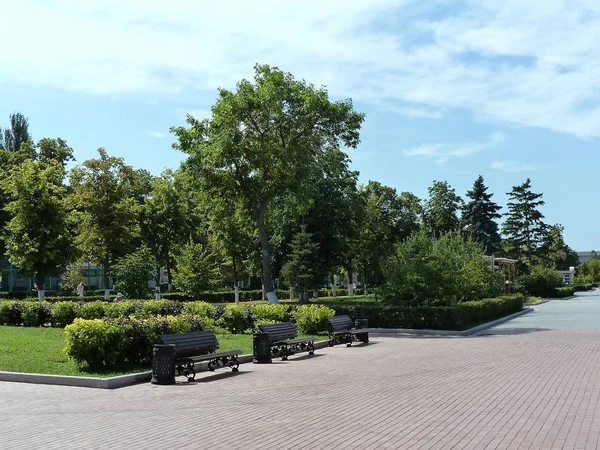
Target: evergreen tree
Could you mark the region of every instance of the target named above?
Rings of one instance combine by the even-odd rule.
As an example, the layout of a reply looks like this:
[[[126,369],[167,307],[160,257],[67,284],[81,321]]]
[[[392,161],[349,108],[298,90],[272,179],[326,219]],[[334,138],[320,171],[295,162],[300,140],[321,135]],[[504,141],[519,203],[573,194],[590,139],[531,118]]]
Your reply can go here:
[[[428,232],[436,238],[448,232],[455,231],[459,228],[460,221],[457,215],[463,204],[462,199],[456,194],[455,189],[450,186],[446,181],[442,182],[434,181],[432,186],[428,188],[429,197],[425,204],[423,215],[423,222]]]
[[[499,219],[502,215],[497,212],[502,208],[490,199],[494,195],[487,192],[488,188],[484,183],[484,178],[480,175],[474,183],[472,190],[468,191],[466,195],[470,200],[463,208],[461,221],[463,230],[483,246],[487,254],[491,254],[498,249],[501,242],[498,225],[495,219]]]
[[[294,236],[291,246],[291,250],[288,261],[283,265],[282,274],[287,283],[299,292],[300,296],[300,301],[303,302],[307,300],[307,290],[316,287],[319,283],[319,277],[318,244],[314,243],[312,234],[306,232],[306,227],[302,226],[301,231]]]
[[[547,234],[548,226],[543,222],[544,216],[538,209],[545,204],[542,193],[535,193],[531,191],[531,180],[528,178],[523,184],[513,187],[512,191],[506,194],[509,196],[508,211],[505,215],[506,219],[502,227],[502,232],[505,237],[505,249],[508,254],[518,259],[525,260],[531,265],[540,248]]]
[[[20,113],[16,112],[10,115],[10,128],[3,130],[0,127],[0,149],[12,152],[20,151],[21,144],[31,139],[28,129],[28,119]]]

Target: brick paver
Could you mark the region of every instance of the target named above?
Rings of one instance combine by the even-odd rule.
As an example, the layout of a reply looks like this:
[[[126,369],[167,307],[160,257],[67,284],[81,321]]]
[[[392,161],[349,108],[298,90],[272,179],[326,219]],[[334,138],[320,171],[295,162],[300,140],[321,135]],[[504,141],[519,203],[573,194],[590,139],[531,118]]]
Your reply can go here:
[[[600,434],[600,329],[517,330],[509,333],[456,338],[398,337],[375,337],[369,346],[327,348],[316,352],[321,356],[292,358],[289,362],[276,362],[271,365],[242,365],[240,374],[221,372],[200,375],[198,383],[167,386],[139,385],[112,391],[12,383],[0,383],[0,449],[40,448],[129,448],[334,449],[596,449]]]

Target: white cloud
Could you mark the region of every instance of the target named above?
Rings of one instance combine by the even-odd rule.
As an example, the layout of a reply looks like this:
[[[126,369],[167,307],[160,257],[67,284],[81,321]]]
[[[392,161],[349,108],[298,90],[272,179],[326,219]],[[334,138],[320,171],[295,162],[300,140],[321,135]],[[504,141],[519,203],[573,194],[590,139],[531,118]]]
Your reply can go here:
[[[543,170],[547,168],[547,166],[538,164],[526,163],[514,161],[501,161],[497,160],[492,163],[491,167],[495,169],[507,172],[516,173],[539,171]]]
[[[506,138],[504,134],[499,132],[494,132],[485,141],[479,142],[474,142],[459,144],[441,143],[429,144],[425,144],[409,149],[402,151],[405,156],[418,156],[431,158],[435,158],[438,164],[443,164],[453,158],[459,158],[468,156],[500,145],[505,142]]]
[[[233,86],[241,77],[249,77],[254,62],[274,64],[316,84],[326,84],[337,98],[350,96],[359,101],[397,105],[394,112],[412,117],[437,118],[453,108],[469,109],[476,117],[563,132],[583,138],[600,138],[600,6],[598,0],[442,0],[418,3],[414,0],[242,1],[225,2],[114,0],[91,2],[72,0],[31,0],[4,3],[0,17],[0,42],[12,42],[17,35],[20,44],[4,46],[0,69],[0,83],[53,87],[90,94],[183,95],[202,89]]]
[[[147,133],[151,136],[157,138],[164,138],[166,135],[163,133],[155,131],[148,131]]]

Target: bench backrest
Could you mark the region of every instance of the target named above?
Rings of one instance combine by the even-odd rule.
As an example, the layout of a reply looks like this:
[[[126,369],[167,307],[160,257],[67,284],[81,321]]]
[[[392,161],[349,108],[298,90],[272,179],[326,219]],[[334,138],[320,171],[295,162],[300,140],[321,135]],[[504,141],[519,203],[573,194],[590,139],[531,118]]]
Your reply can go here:
[[[354,323],[348,315],[338,315],[340,316],[335,316],[328,319],[333,332],[340,331],[349,330],[354,327]]]
[[[165,344],[174,344],[177,356],[192,356],[206,354],[215,352],[219,347],[218,341],[216,336],[214,333],[206,331],[201,331],[197,332],[193,332],[173,334],[161,335],[160,340]]]
[[[289,322],[284,322],[284,323],[261,325],[259,327],[260,331],[264,333],[268,333],[270,338],[271,342],[275,342],[281,340],[290,339],[294,339],[297,334],[297,328],[293,323]]]

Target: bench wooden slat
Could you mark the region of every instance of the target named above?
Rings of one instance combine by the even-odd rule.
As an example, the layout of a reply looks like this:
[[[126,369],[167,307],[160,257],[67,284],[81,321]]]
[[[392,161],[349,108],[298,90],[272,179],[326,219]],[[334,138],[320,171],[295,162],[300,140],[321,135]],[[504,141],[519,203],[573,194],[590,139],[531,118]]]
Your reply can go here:
[[[259,325],[260,332],[268,333],[271,341],[274,342],[283,340],[288,339],[294,339],[297,334],[297,328],[293,323],[289,322],[286,322],[278,324]]]
[[[220,358],[239,355],[242,352],[239,350],[232,350],[232,351],[216,353],[211,353],[204,355],[195,356],[190,358],[191,359],[196,362],[207,360]]]
[[[350,317],[346,315],[342,315],[340,316],[335,316],[328,319],[329,322],[334,332],[336,331],[349,330],[353,328],[354,324]]]

